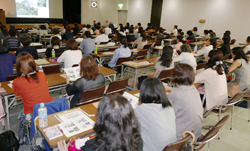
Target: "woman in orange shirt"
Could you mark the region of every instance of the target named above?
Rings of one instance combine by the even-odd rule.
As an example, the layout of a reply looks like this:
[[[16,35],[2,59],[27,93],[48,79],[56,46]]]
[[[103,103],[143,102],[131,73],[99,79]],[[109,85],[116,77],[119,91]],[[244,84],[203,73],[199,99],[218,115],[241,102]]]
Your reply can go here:
[[[16,99],[21,97],[23,101],[24,110],[24,114],[33,113],[33,108],[36,104],[44,102],[44,103],[52,101],[54,99],[49,95],[47,80],[45,75],[44,72],[38,72],[36,64],[33,58],[30,54],[26,52],[23,52],[17,55],[16,64],[17,74],[18,78],[15,79],[13,83],[13,88]]]

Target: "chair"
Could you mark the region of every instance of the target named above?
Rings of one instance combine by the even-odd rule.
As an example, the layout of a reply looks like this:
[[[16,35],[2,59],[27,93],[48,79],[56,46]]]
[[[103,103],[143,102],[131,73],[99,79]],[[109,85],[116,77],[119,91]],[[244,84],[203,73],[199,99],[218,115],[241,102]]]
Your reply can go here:
[[[230,118],[231,118],[230,130],[232,130],[232,125],[234,110],[234,105],[242,101],[243,101],[243,96],[244,98],[246,91],[249,89],[247,88],[245,89],[241,92],[239,92],[231,99],[230,99],[226,105],[220,105],[218,108],[220,109],[213,109],[212,112],[216,114],[218,117],[218,121],[220,120],[221,114],[225,113],[226,112],[231,109],[231,114]]]
[[[100,44],[107,44],[109,42],[100,42]]]
[[[170,78],[172,74],[174,69],[169,69],[171,70],[162,70],[159,75],[158,78],[162,81],[166,83],[170,82],[168,81]]]
[[[117,72],[117,73],[121,73],[121,64],[124,62],[130,61],[131,59],[131,57],[128,57],[124,58],[120,58],[118,59],[115,67]]]
[[[105,85],[100,87],[99,88],[82,91],[84,92],[82,94],[80,100],[77,104],[76,106],[78,106],[92,102],[96,101],[101,100],[104,94],[105,89]]]
[[[33,56],[34,59],[38,59],[38,56]]]
[[[76,64],[72,65],[72,67],[76,67],[80,65],[79,64]]]
[[[33,45],[29,46],[37,49],[42,49],[44,47],[41,45]]]
[[[136,60],[141,60],[145,59],[145,58],[147,55],[147,51],[146,50],[142,50],[138,52],[136,58]]]
[[[6,81],[11,81],[15,79],[16,77],[17,79],[17,75],[9,75],[6,79]]]
[[[232,39],[230,45],[234,45],[236,41],[236,39]]]
[[[148,45],[144,45],[143,49],[149,49],[151,46],[151,44],[146,44]]]
[[[154,43],[154,47],[157,46],[161,46],[161,41],[158,41]]]
[[[118,93],[123,94],[123,93],[126,89],[126,87],[128,83],[129,78],[125,78],[127,79],[117,80],[110,83],[106,92],[107,96],[109,94]]]
[[[58,64],[55,65],[45,66],[42,67],[45,74],[47,75],[51,74],[60,73],[60,65]]]
[[[216,125],[212,126],[206,126],[202,128],[209,128],[209,130],[205,135],[198,138],[197,140],[193,145],[194,147],[194,151],[198,151],[202,149],[205,145],[207,142],[208,144],[208,150],[210,150],[210,141],[211,141],[218,135],[221,128],[225,123],[228,119],[229,117],[229,115],[227,115],[221,119]]]
[[[14,52],[15,51],[16,52],[19,47],[18,47],[9,48],[11,49],[9,50]]]
[[[196,70],[197,70],[201,69],[205,67],[206,63],[201,63],[197,65]]]
[[[185,147],[187,143],[190,139],[192,136],[192,140],[190,144],[191,146],[195,140],[195,135],[190,131],[185,131],[183,134],[183,139],[181,140],[168,145],[162,150],[165,151],[181,151]],[[186,135],[187,134],[189,135]]]
[[[222,61],[227,60],[229,58],[230,54],[226,54],[222,59]]]
[[[108,51],[114,51],[118,48],[109,48]]]

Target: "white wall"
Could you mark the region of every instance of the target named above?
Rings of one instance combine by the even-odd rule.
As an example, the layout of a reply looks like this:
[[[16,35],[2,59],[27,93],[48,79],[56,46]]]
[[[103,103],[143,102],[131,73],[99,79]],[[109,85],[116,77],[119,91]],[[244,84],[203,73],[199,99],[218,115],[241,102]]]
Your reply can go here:
[[[247,17],[249,13],[250,0],[187,0],[163,0],[162,16],[161,21],[161,26],[169,31],[171,31],[174,25],[176,24],[182,29],[186,32],[186,31],[191,29],[195,26],[199,27],[198,28],[198,34],[202,35],[204,29],[212,29],[219,37],[223,36],[224,31],[229,30],[231,31],[231,38],[237,40],[236,43],[245,42],[246,37],[250,35],[250,29],[248,26],[250,25],[250,21]],[[199,23],[199,19],[206,19],[206,23],[204,24]]]
[[[93,24],[93,20],[96,20],[98,22],[100,19],[100,0],[96,0],[97,2],[97,8],[91,8],[91,1],[93,0],[81,0],[81,23],[84,24],[91,24],[91,25]]]

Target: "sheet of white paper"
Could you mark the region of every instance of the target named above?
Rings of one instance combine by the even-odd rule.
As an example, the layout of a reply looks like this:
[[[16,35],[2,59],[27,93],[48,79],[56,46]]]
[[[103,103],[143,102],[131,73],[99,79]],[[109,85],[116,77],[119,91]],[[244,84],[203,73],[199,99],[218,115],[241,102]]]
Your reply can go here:
[[[88,136],[87,138],[83,138],[78,140],[75,140],[75,144],[76,148],[80,150],[82,146],[84,146],[86,142],[86,141],[90,140]]]
[[[139,98],[134,96],[135,95],[132,95],[126,92],[124,92],[123,97],[125,97],[131,104],[133,108],[136,108],[138,106],[138,102]]]
[[[8,84],[7,84],[12,90],[13,88],[12,87],[12,83]]]
[[[140,62],[137,64],[143,65],[147,65],[151,64],[151,63],[147,61],[142,61],[144,62]]]
[[[101,54],[107,54],[105,55],[114,54],[114,52],[113,52],[104,52]]]
[[[139,98],[140,97],[140,93],[133,94],[135,95],[135,96]]]
[[[91,103],[97,108],[98,108],[99,102],[94,102],[96,103]]]
[[[36,62],[35,63],[39,65],[43,64],[47,64],[51,63],[44,59],[38,59],[34,61]]]
[[[37,52],[39,53],[43,53],[47,50],[45,49],[37,49]]]

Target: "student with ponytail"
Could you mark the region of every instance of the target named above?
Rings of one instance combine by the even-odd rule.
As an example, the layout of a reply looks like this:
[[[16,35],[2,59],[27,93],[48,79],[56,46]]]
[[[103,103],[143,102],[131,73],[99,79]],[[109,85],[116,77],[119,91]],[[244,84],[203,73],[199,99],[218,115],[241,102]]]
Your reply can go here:
[[[230,88],[234,85],[239,83],[239,90],[242,91],[246,88],[248,88],[247,94],[248,93],[250,92],[250,69],[250,65],[248,59],[246,55],[241,47],[236,47],[232,49],[232,53],[231,54],[234,61],[230,67],[229,68],[229,73],[234,72],[235,74],[235,80],[229,83],[228,82],[228,87]]]
[[[205,85],[205,93],[202,99],[207,110],[208,110],[217,105],[224,105],[228,102],[227,83],[225,73],[223,68],[223,64],[222,60],[223,54],[220,50],[211,50],[206,58],[206,62],[205,69],[204,71],[195,76],[195,82],[193,83],[204,83]]]

